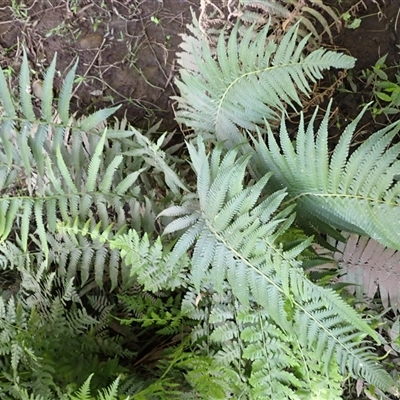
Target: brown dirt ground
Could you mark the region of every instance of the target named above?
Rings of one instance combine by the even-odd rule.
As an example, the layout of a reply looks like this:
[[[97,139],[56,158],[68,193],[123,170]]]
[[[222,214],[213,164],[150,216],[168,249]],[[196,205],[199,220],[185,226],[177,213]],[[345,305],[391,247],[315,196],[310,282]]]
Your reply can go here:
[[[177,127],[173,117],[173,102],[169,97],[176,94],[176,88],[173,83],[177,70],[175,53],[181,40],[179,34],[184,32],[186,24],[191,20],[190,7],[197,11],[201,0],[5,0],[0,0],[0,66],[18,71],[23,44],[27,48],[34,79],[41,79],[42,75],[56,52],[58,56],[56,90],[60,90],[62,78],[78,56],[79,62],[77,73],[81,78],[75,91],[72,109],[84,114],[99,108],[122,104],[118,117],[126,116],[133,125],[146,129],[163,119],[161,129],[170,131]],[[357,60],[356,68],[351,72],[357,86],[357,93],[335,93],[333,105],[341,125],[354,118],[359,112],[361,105],[371,100],[371,87],[365,87],[357,78],[361,71],[372,66],[381,55],[388,53],[387,63],[390,67],[399,62],[400,25],[398,0],[324,0],[325,4],[329,5],[340,14],[351,9],[353,17],[361,17],[362,23],[358,29],[344,29],[335,33],[333,45],[328,46],[355,56]],[[310,113],[325,88],[334,87],[338,77],[335,70],[316,90],[316,101],[310,103]],[[369,113],[362,120],[362,125],[369,125],[369,132],[378,129],[385,120],[384,115],[374,120]],[[348,80],[344,78],[342,88],[350,89]],[[320,107],[325,108],[328,96],[332,95],[329,91]]]
[[[57,69],[60,73],[56,82],[56,90],[60,90],[63,75],[79,56],[77,74],[83,78],[75,92],[73,109],[85,114],[99,108],[122,104],[119,117],[126,113],[128,119],[133,125],[146,128],[163,119],[162,129],[170,130],[175,127],[170,96],[176,94],[173,80],[177,67],[175,63],[175,52],[180,41],[179,34],[183,32],[187,23],[191,20],[189,7],[198,8],[199,0],[46,0],[34,0],[16,1],[17,6],[11,7],[11,0],[0,0],[0,65],[4,68],[11,67],[17,71],[20,63],[22,45],[26,45],[32,70],[36,72],[35,79],[41,79],[43,73],[57,51]]]
[[[335,93],[334,97],[333,106],[340,120],[345,122],[353,120],[361,110],[362,106],[372,100],[371,86],[366,86],[364,81],[359,78],[363,70],[370,69],[383,55],[387,54],[386,64],[389,77],[395,81],[395,73],[400,74],[400,69],[397,64],[400,60],[399,54],[400,36],[399,4],[398,0],[366,0],[362,1],[350,0],[343,0],[339,2],[335,0],[326,0],[325,3],[336,9],[339,14],[351,10],[354,18],[361,18],[361,25],[355,29],[342,29],[334,38],[335,48],[353,56],[357,59],[355,68],[349,74],[357,87],[356,93],[352,88],[349,82],[345,77],[342,88],[348,89],[349,93]],[[375,119],[367,112],[360,123],[369,133],[381,129],[383,124],[387,124],[388,120],[383,114]],[[399,114],[390,117],[390,122],[399,119]]]

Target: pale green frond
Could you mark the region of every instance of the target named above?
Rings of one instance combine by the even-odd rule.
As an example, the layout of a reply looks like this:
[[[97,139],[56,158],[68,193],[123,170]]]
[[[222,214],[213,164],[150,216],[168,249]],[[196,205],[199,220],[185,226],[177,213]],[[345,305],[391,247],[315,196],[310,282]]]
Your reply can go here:
[[[163,234],[164,235],[188,228],[188,227],[192,225],[198,220],[199,216],[199,215],[194,214],[192,215],[188,215],[174,220],[164,229]]]
[[[241,211],[246,200],[251,197],[248,190],[239,193],[231,199],[225,204],[223,208],[219,211],[214,220],[215,225],[217,229],[222,231],[228,227],[231,223],[234,216],[238,214],[240,209]]]
[[[209,164],[208,162],[203,162],[198,172],[197,193],[198,191],[199,203],[200,203],[202,207],[206,208],[207,204],[207,195],[211,184],[211,180]]]
[[[248,161],[248,157],[243,157],[237,161],[236,169],[229,165],[226,167],[221,164],[221,168],[218,174],[214,179],[212,184],[208,192],[207,200],[209,203],[209,207],[207,207],[207,218],[213,219],[221,209],[225,201],[233,196],[229,194],[231,193],[235,195],[242,190],[242,183],[245,174]],[[232,153],[236,155],[236,152],[230,152]],[[240,185],[237,189],[236,185]]]
[[[226,146],[231,147],[244,141],[241,129],[254,130],[257,125],[262,125],[264,119],[276,118],[278,111],[285,112],[284,103],[291,105],[301,104],[298,91],[308,95],[311,89],[306,80],[314,82],[322,77],[321,71],[332,67],[339,68],[350,68],[354,66],[354,59],[346,55],[320,49],[313,51],[305,57],[301,50],[307,45],[307,38],[298,43],[297,25],[291,28],[277,45],[270,39],[267,46],[264,39],[269,35],[270,25],[266,25],[257,33],[253,27],[253,39],[246,34],[243,41],[238,40],[238,26],[234,26],[226,45],[223,31],[218,42],[215,59],[195,20],[195,25],[191,30],[195,37],[183,38],[189,43],[182,46],[185,52],[180,54],[179,62],[183,68],[180,79],[177,83],[181,93],[179,100],[179,108],[176,119],[199,132],[214,133],[219,141],[226,141]],[[245,61],[248,57],[254,61],[251,65]]]
[[[46,259],[48,257],[49,251],[47,237],[46,232],[46,228],[44,224],[43,217],[44,212],[43,209],[43,202],[39,200],[35,202],[33,208],[34,208],[34,212],[36,224],[36,233],[38,234],[42,248],[43,253]]]
[[[59,148],[58,147],[56,151],[57,165],[62,176],[68,187],[71,191],[73,193],[77,193],[78,191],[68,169],[66,165],[63,157]]]
[[[176,172],[171,167],[167,161],[168,154],[161,149],[162,143],[160,139],[156,144],[151,142],[148,138],[135,129],[132,130],[140,147],[136,149],[122,153],[127,156],[139,156],[150,166],[155,168],[155,171],[160,172],[164,175],[166,185],[170,188],[173,193],[179,195],[181,189],[188,191],[188,190]]]
[[[331,157],[330,162],[329,169],[330,181],[330,185],[329,189],[334,190],[341,184],[340,180],[342,177],[343,171],[345,167],[349,151],[351,140],[355,132],[357,125],[360,120],[366,109],[365,106],[363,110],[357,117],[357,118],[347,125],[343,133],[340,135],[339,142],[336,146],[334,152]],[[328,115],[326,114],[324,119],[328,119]],[[328,134],[326,133],[321,131],[321,134]],[[322,151],[326,152],[325,147]],[[310,129],[314,129],[311,126]]]
[[[0,67],[0,94],[1,104],[4,109],[5,113],[5,116],[12,119],[16,117],[16,112],[8,86],[3,70]],[[4,123],[3,120],[2,123]]]
[[[181,258],[183,254],[185,254],[188,249],[195,241],[197,237],[204,228],[205,225],[203,221],[199,220],[194,224],[190,227],[179,239],[178,243],[174,247],[173,251],[171,253],[171,261],[174,262]],[[167,226],[166,230],[169,227]]]
[[[288,18],[290,17],[290,11],[283,5],[279,3],[271,1],[272,0],[240,0],[240,3],[245,6],[249,6],[258,7],[262,8],[266,12],[274,14],[281,17]]]
[[[132,172],[128,175],[121,181],[118,184],[115,189],[115,192],[119,195],[124,195],[131,187],[136,181],[141,173],[145,171],[146,169],[147,168],[142,168],[137,171]]]
[[[23,203],[23,211],[21,219],[20,238],[23,252],[27,252],[27,248],[28,242],[29,232],[31,224],[31,219],[33,208],[34,200],[32,199],[25,199]]]
[[[72,395],[70,395],[70,399],[73,400],[93,400],[93,399],[90,393],[90,386],[91,378],[92,380],[94,374],[92,372],[81,387],[77,392],[76,394]]]
[[[194,250],[192,266],[191,271],[191,280],[196,288],[200,292],[205,277],[206,277],[208,269],[214,256],[217,244],[214,238],[213,234],[206,229],[203,230],[198,238],[196,238],[196,245]]]
[[[20,209],[23,203],[22,199],[18,198],[9,199],[11,200],[4,214],[2,213],[4,212],[3,208],[3,204],[8,204],[4,200],[0,202],[1,205],[0,210],[0,242],[1,242],[7,239],[9,235],[12,230],[15,223],[15,220],[20,211]]]
[[[103,389],[102,393],[99,394],[99,400],[118,400],[118,389],[120,378],[119,376],[107,389]]]
[[[91,160],[87,170],[87,175],[86,188],[87,192],[93,192],[97,185],[97,178],[99,174],[99,171],[102,160],[103,149],[105,144],[106,138],[106,129],[98,143],[92,156],[91,155]]]
[[[192,207],[192,203],[187,203],[181,206],[172,206],[164,210],[158,214],[157,218],[164,216],[170,217],[173,216],[180,216],[188,214],[190,214],[193,209],[197,209]]]
[[[324,32],[315,35],[316,37],[321,36],[322,36],[322,34],[326,32],[328,34],[331,41],[332,43],[332,35],[331,30],[330,30],[328,21],[325,18],[320,12],[310,7],[306,6],[302,8],[302,12],[310,14],[314,19],[320,23],[324,29]],[[326,6],[325,6],[324,10],[328,10],[331,11],[331,15],[336,20],[339,18],[333,13],[331,8]],[[314,1],[314,5],[316,2],[318,5],[322,4],[322,1],[318,2]]]
[[[32,162],[31,160],[32,154],[31,150],[29,146],[29,140],[31,132],[31,129],[33,129],[31,122],[26,122],[22,124],[20,133],[17,138],[17,142],[18,144],[21,161],[24,167],[25,173],[30,178],[32,167]],[[28,191],[32,192],[32,188],[30,186]]]
[[[95,277],[95,281],[100,288],[104,287],[103,286],[104,270],[105,266],[105,262],[108,252],[106,248],[105,247],[101,247],[95,254],[94,267]]]
[[[10,205],[10,199],[2,199],[2,201],[0,203],[0,236],[4,230],[4,229],[6,222],[7,213]]]
[[[203,140],[200,136],[197,139],[198,150],[196,147],[193,143],[189,142],[185,142],[189,153],[192,166],[197,175],[200,175],[200,171],[202,167],[203,163],[203,160],[208,158],[208,154],[207,156],[204,146],[200,146]],[[214,177],[216,175],[217,169],[214,164],[213,173]],[[220,153],[220,150],[218,150],[218,153]]]
[[[380,368],[371,371],[373,355],[360,345],[364,343],[363,339],[368,335],[379,343],[378,334],[336,293],[329,289],[316,285],[309,280],[301,267],[301,253],[312,243],[310,238],[284,251],[279,241],[289,229],[295,217],[291,213],[293,206],[280,210],[282,201],[287,193],[282,190],[260,199],[260,187],[252,193],[249,189],[241,189],[239,185],[233,199],[228,198],[225,186],[221,184],[220,174],[224,174],[228,180],[241,168],[241,163],[233,165],[230,171],[226,170],[223,157],[218,165],[220,169],[214,177],[209,176],[206,184],[202,183],[203,201],[198,203],[198,210],[187,215],[196,215],[197,221],[180,237],[171,254],[171,260],[175,262],[188,251],[192,253],[191,274],[191,281],[197,294],[205,291],[213,293],[217,289],[224,290],[226,281],[237,301],[244,306],[259,307],[269,315],[272,321],[290,337],[308,351],[315,351],[322,363],[328,370],[333,356],[342,374],[349,372],[354,376],[360,376],[373,382],[386,391],[393,391],[394,382],[386,372]],[[210,171],[210,160],[205,151],[205,145],[197,139],[198,151],[192,146],[191,152],[200,168],[198,174]],[[242,191],[256,197],[251,199],[252,208],[239,214],[242,199],[240,195]],[[208,209],[214,209],[213,198],[223,199],[215,213],[209,213]],[[218,221],[220,211],[230,219],[230,223],[225,224]],[[264,188],[269,186],[268,179],[274,179],[272,174],[263,179]],[[358,369],[348,368],[350,360],[355,365],[362,365]],[[229,160],[232,154],[232,150],[227,153]],[[233,207],[228,214],[227,210],[228,206]],[[202,178],[198,175],[198,186]],[[291,150],[287,154],[294,155]],[[217,194],[218,186],[221,193]],[[365,352],[358,351],[361,347]]]
[[[15,123],[12,119],[8,119],[6,115],[6,118],[2,118],[0,126],[0,137],[2,162],[8,166],[6,167],[11,167],[14,158],[15,150],[13,143],[13,141],[9,139],[15,134]],[[1,90],[1,73],[0,75],[0,92]],[[0,95],[1,97],[1,92]]]
[[[224,149],[224,144],[220,142],[214,147],[211,157],[210,164],[211,176],[215,177],[217,175],[219,167],[221,161],[221,157]],[[188,146],[190,145],[189,143]]]
[[[111,291],[118,287],[119,282],[121,257],[120,256],[119,251],[115,250],[110,252],[109,256],[108,267],[108,273],[110,277],[111,285]]]
[[[34,137],[32,140],[31,149],[35,160],[39,175],[43,177],[45,173],[44,168],[45,164],[43,154],[45,147],[47,144],[47,140],[51,127],[50,123],[40,123],[33,128]]]
[[[329,108],[314,138],[313,118],[305,131],[303,121],[299,126],[295,146],[290,144],[288,133],[283,121],[281,125],[279,145],[273,134],[269,130],[267,146],[261,139],[256,143],[256,154],[259,171],[273,172],[272,180],[273,188],[286,187],[291,201],[296,205],[298,216],[305,222],[321,226],[327,224],[339,229],[354,233],[367,235],[388,247],[400,249],[400,232],[398,228],[400,217],[400,186],[394,178],[395,172],[399,167],[398,152],[399,146],[391,143],[400,130],[400,124],[394,123],[373,134],[350,155],[350,144],[358,122],[366,109],[345,129],[331,156],[329,156],[328,141],[328,128]]]

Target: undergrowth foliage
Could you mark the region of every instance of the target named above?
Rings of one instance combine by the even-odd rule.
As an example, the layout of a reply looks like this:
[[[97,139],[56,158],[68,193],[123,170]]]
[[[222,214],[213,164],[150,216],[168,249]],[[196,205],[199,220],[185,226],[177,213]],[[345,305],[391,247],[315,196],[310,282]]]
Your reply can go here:
[[[0,307],[0,399],[139,399],[158,398],[341,399],[345,376],[364,380],[377,391],[399,395],[396,379],[381,366],[375,351],[384,341],[366,316],[354,309],[326,279],[312,279],[307,266],[322,262],[311,246],[315,240],[300,228],[337,234],[336,229],[367,235],[394,249],[400,249],[397,228],[400,199],[400,184],[394,178],[399,166],[399,146],[390,144],[399,127],[394,124],[374,134],[349,157],[349,144],[358,119],[348,126],[331,156],[327,147],[329,109],[314,135],[314,117],[306,128],[303,116],[293,143],[284,123],[286,107],[301,107],[299,93],[310,94],[309,82],[319,78],[323,69],[353,67],[353,58],[321,49],[305,54],[308,37],[299,39],[297,25],[290,29],[278,43],[269,37],[270,27],[250,28],[243,35],[234,27],[226,44],[224,31],[213,49],[195,21],[182,45],[178,121],[194,129],[195,139],[186,143],[190,164],[163,148],[169,136],[164,134],[154,143],[151,137],[128,126],[124,121],[109,125],[105,121],[116,109],[102,110],[77,121],[68,113],[76,65],[68,73],[58,101],[54,108],[52,84],[57,65],[54,58],[45,77],[39,117],[35,114],[29,89],[30,79],[26,55],[21,68],[19,98],[9,90],[4,74],[0,72],[1,123],[0,130],[0,267],[2,272]],[[279,133],[269,119],[280,120]]]

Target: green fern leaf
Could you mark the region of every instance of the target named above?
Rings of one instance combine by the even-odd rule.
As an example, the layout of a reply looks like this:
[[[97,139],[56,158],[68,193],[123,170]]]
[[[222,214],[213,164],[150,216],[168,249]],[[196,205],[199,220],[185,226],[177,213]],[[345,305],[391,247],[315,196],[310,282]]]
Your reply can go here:
[[[73,400],[93,400],[93,399],[90,393],[90,386],[91,378],[92,380],[94,374],[92,373],[77,392],[76,394],[72,395],[70,395],[70,399]]]
[[[0,204],[1,205],[0,214],[0,242],[1,242],[7,239],[14,225],[16,217],[20,210],[20,208],[23,203],[22,199],[18,198],[10,199],[9,206],[7,201],[2,200]],[[7,205],[7,207],[4,211],[4,205]]]
[[[21,245],[23,252],[27,252],[28,248],[28,244],[29,232],[31,224],[31,216],[33,209],[34,200],[32,199],[25,199],[23,203],[23,211],[21,221],[21,227],[20,232],[21,238]]]
[[[57,148],[56,153],[57,161],[57,165],[62,176],[68,187],[72,193],[77,193],[78,191],[75,185],[65,162],[61,153],[61,149]]]
[[[5,76],[3,71],[0,67],[0,95],[2,107],[4,107],[5,115],[6,116],[12,119],[16,117],[16,112],[12,99],[10,91],[9,91]]]
[[[99,396],[99,400],[118,400],[118,389],[120,378],[119,376],[109,387],[108,389],[104,389],[100,394]]]
[[[84,132],[89,132],[104,121],[109,117],[115,113],[120,107],[120,106],[104,109],[99,110],[88,116],[79,121],[79,128],[80,129]]]
[[[132,172],[128,175],[121,181],[118,184],[115,189],[115,192],[119,195],[124,195],[132,186],[138,178],[140,174],[146,170],[146,168],[142,168],[137,171]]]
[[[36,225],[36,230],[41,242],[42,250],[45,257],[47,259],[49,252],[46,230],[43,220],[43,202],[39,200],[34,202],[34,210]]]
[[[29,140],[32,128],[34,129],[30,122],[23,122],[21,129],[20,134],[17,139],[19,151],[21,159],[22,165],[23,163],[25,173],[28,177],[27,181],[30,194],[33,192],[32,183],[30,179],[31,175],[32,167],[32,161],[31,163],[32,153],[29,144]]]
[[[360,351],[364,336],[369,335],[379,344],[378,335],[365,321],[334,292],[310,282],[304,274],[298,256],[311,242],[310,238],[285,251],[279,242],[294,220],[293,205],[280,211],[281,203],[286,193],[281,190],[259,200],[262,189],[269,186],[269,180],[274,178],[269,173],[253,191],[236,184],[236,192],[228,193],[223,177],[230,182],[242,175],[242,163],[249,158],[238,157],[238,163],[231,166],[233,154],[238,154],[238,148],[229,151],[219,164],[219,168],[212,168],[215,173],[211,177],[210,158],[206,153],[204,144],[199,136],[197,141],[198,151],[190,144],[190,152],[194,160],[193,165],[198,176],[198,200],[191,200],[192,212],[181,218],[181,213],[189,211],[189,207],[174,208],[165,214],[177,214],[179,223],[189,216],[195,221],[179,239],[171,254],[171,261],[175,262],[192,247],[191,280],[197,293],[212,293],[217,289],[225,289],[225,280],[238,301],[246,307],[261,307],[286,335],[309,351],[315,351],[328,369],[333,357],[337,362],[342,374],[348,371],[354,376],[362,376],[387,391],[393,391],[394,382],[381,368],[373,369],[372,353]],[[241,214],[232,210],[240,210],[245,202],[241,192],[246,192],[247,203]],[[231,220],[227,223],[221,223],[219,213]],[[362,365],[358,368],[348,367],[350,365]],[[207,174],[207,179],[202,178],[200,174]],[[217,205],[212,203],[217,198]],[[249,194],[253,197],[248,200]]]
[[[280,43],[276,44],[270,39],[265,46],[270,27],[269,23],[258,32],[254,28],[249,28],[243,39],[238,40],[238,26],[233,28],[226,46],[224,31],[220,36],[214,57],[195,20],[195,26],[191,28],[193,36],[184,36],[183,53],[180,54],[179,62],[183,68],[181,72],[181,80],[176,82],[182,94],[177,98],[180,108],[177,113],[177,120],[189,126],[199,133],[215,134],[219,141],[225,141],[229,148],[244,141],[241,129],[254,130],[257,125],[263,124],[264,118],[273,119],[277,117],[276,109],[285,113],[284,102],[294,108],[296,104],[301,104],[298,91],[308,95],[311,90],[307,80],[314,82],[322,77],[321,71],[332,67],[341,68],[353,68],[355,59],[349,56],[321,49],[316,50],[304,57],[303,51],[308,41],[308,37],[298,42],[298,25],[292,27],[284,36]]]
[[[400,129],[400,124],[395,123],[373,134],[349,156],[350,143],[357,124],[366,109],[350,124],[343,133],[331,156],[328,155],[328,128],[329,108],[314,139],[313,124],[316,112],[307,129],[304,129],[303,115],[297,134],[295,147],[290,141],[289,134],[282,119],[279,145],[271,130],[268,131],[268,146],[261,140],[254,140],[256,151],[256,161],[260,171],[273,172],[271,183],[274,188],[286,187],[292,202],[296,204],[299,218],[318,225],[325,223],[345,231],[367,235],[386,246],[400,250],[400,233],[397,226],[400,219],[400,184],[393,178],[400,167],[398,157],[400,144],[389,145]]]
[[[94,191],[96,187],[96,181],[99,174],[99,171],[102,160],[103,149],[105,144],[106,138],[106,129],[99,141],[93,154],[87,171],[87,176],[86,189],[89,193]]]
[[[123,155],[118,155],[120,156],[116,156],[108,166],[105,174],[100,184],[99,185],[99,190],[104,193],[106,194],[110,193],[110,190],[115,173],[118,167],[121,163],[123,160]],[[116,192],[119,194],[121,193]]]

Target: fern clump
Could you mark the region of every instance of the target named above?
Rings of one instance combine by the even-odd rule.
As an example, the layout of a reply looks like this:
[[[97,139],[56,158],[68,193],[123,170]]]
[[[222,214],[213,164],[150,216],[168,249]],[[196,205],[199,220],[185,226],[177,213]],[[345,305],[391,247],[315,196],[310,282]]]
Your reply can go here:
[[[194,139],[186,143],[187,154],[181,159],[171,156],[173,149],[163,150],[167,133],[153,142],[150,135],[130,127],[124,122],[106,123],[116,108],[96,112],[78,121],[68,113],[76,65],[66,75],[64,87],[54,108],[52,84],[56,66],[54,58],[45,77],[40,115],[35,115],[29,91],[30,79],[26,55],[21,66],[19,99],[12,96],[0,71],[0,193],[0,267],[5,277],[0,286],[0,397],[15,399],[115,399],[225,398],[277,399],[341,399],[345,376],[365,381],[377,391],[398,395],[398,382],[381,366],[376,351],[385,341],[372,324],[324,275],[321,279],[309,273],[308,266],[324,262],[313,249],[314,237],[308,234],[311,227],[322,243],[320,232],[329,232],[341,239],[338,229],[367,235],[394,249],[400,248],[396,226],[399,209],[398,144],[390,145],[400,125],[393,124],[374,134],[350,155],[349,146],[358,119],[350,124],[330,156],[328,152],[328,110],[315,136],[312,120],[306,128],[303,115],[296,133],[288,132],[284,121],[287,108],[301,108],[301,96],[310,95],[310,86],[327,68],[352,68],[354,58],[322,49],[306,52],[308,38],[296,23],[279,41],[271,38],[271,22],[262,27],[237,25],[220,33],[214,49],[196,19],[182,45],[177,120],[193,129]],[[243,2],[249,8],[270,2]],[[279,133],[269,121],[281,120]]]
[[[198,177],[197,194],[188,205],[166,209],[161,215],[174,215],[180,217],[165,228],[168,233],[189,226],[176,244],[171,254],[172,259],[178,260],[193,245],[190,280],[194,287],[194,293],[225,295],[228,289],[232,291],[233,299],[247,309],[259,309],[259,319],[253,321],[254,327],[247,321],[249,330],[259,331],[258,324],[275,326],[276,332],[286,336],[286,343],[293,343],[293,347],[302,349],[316,359],[323,361],[319,371],[329,370],[334,362],[333,369],[343,374],[361,375],[370,382],[387,391],[393,390],[394,384],[391,377],[383,370],[377,368],[373,354],[367,352],[365,337],[369,335],[379,342],[376,332],[349,306],[333,290],[313,284],[304,273],[299,256],[311,244],[311,239],[295,244],[285,251],[279,240],[294,221],[293,207],[281,208],[281,204],[287,194],[281,190],[263,198],[261,194],[272,175],[267,175],[253,185],[243,185],[249,157],[242,156],[237,159],[239,149],[231,150],[222,158],[222,146],[217,147],[210,156],[206,152],[204,144],[199,138],[196,149],[192,144],[188,146],[194,168]],[[244,330],[238,328],[238,322],[231,321],[231,312],[223,312],[214,328],[211,322],[216,314],[216,305],[212,303],[206,309],[213,310],[208,317],[204,316],[206,323],[204,336],[210,340],[218,337],[221,343],[232,343]],[[195,305],[202,301],[188,295],[187,308],[197,315]],[[292,389],[293,381],[283,379],[282,385],[287,384],[288,394]],[[267,337],[263,343],[273,340],[269,335],[270,329],[260,329]],[[270,379],[270,374],[265,370],[258,378]],[[295,356],[286,361],[295,365],[299,361]],[[297,390],[313,391],[311,386],[301,387]],[[306,370],[309,362],[305,361],[300,370]],[[269,387],[271,383],[266,380],[261,386]],[[265,353],[264,360],[272,358]],[[278,368],[278,364],[270,369]],[[261,385],[261,381],[253,386]]]

